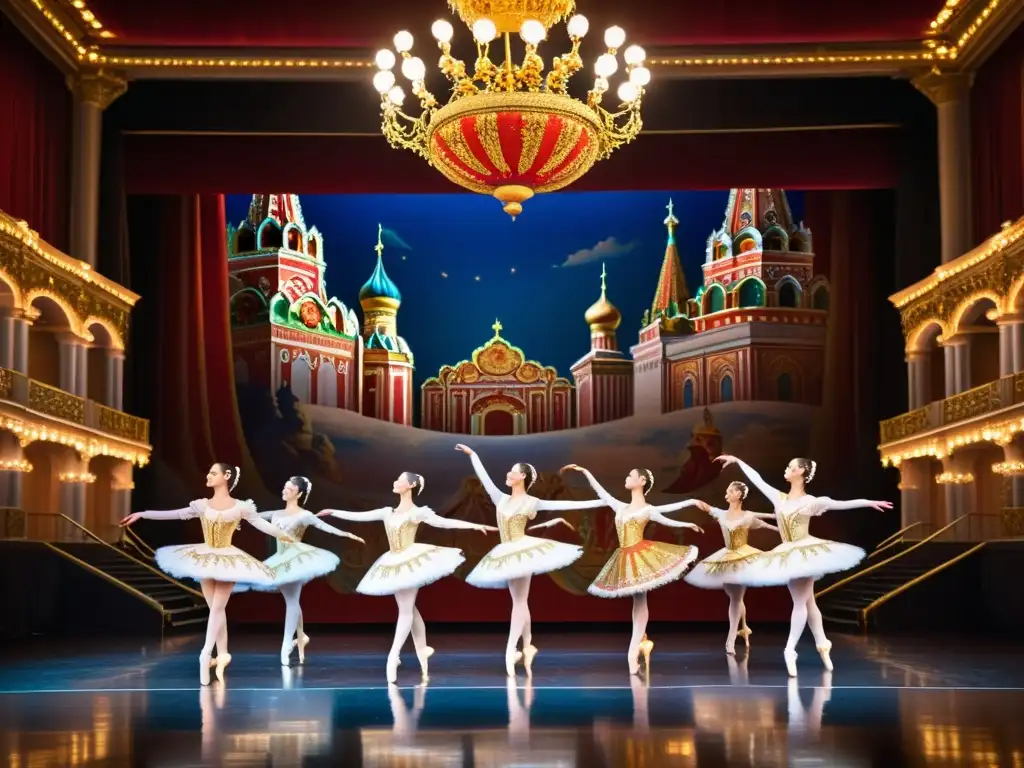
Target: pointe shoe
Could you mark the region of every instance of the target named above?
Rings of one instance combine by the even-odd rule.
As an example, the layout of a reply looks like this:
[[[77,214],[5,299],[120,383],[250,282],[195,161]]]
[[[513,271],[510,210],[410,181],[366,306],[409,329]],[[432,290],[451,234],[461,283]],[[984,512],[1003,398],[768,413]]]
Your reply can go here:
[[[201,654],[199,658],[200,672],[200,682],[202,686],[207,686],[211,683],[210,676],[210,671],[211,667],[210,662],[210,654]]]
[[[645,673],[649,678],[650,672],[650,658],[654,645],[653,641],[650,641],[645,634],[640,642],[640,651],[644,657]]]
[[[508,652],[507,650],[505,660],[507,677],[515,677],[515,665],[521,661],[523,657],[522,653],[518,651],[514,651]]]
[[[220,655],[216,658],[214,668],[216,677],[218,681],[223,682],[224,680],[224,670],[231,662],[231,655],[227,653]]]
[[[291,663],[290,659],[292,646],[282,647],[280,655],[281,666],[286,667],[290,667]]]
[[[429,681],[428,666],[428,660],[434,653],[434,649],[429,646],[425,646],[422,651],[417,653],[421,668],[422,680],[425,683]]]
[[[303,664],[305,659],[304,654],[305,647],[309,644],[310,640],[309,636],[300,632],[298,637],[293,641],[292,646],[298,649],[299,663]]]
[[[796,660],[797,662],[797,655],[796,651],[784,650],[784,659],[789,676],[795,678],[797,675]]]
[[[821,657],[824,667],[828,672],[832,672],[834,668],[830,656],[830,651],[832,647],[832,643],[828,642],[826,644],[816,647]]]
[[[742,638],[747,649],[749,650],[750,644],[749,638],[752,634],[752,630],[744,624],[737,632],[737,636]]]
[[[525,646],[521,655],[528,678],[532,678],[532,665],[534,658],[537,654],[538,650],[536,646],[530,644]]]
[[[387,661],[386,672],[386,679],[389,684],[395,684],[397,680],[397,671],[401,662],[399,656],[389,656]]]

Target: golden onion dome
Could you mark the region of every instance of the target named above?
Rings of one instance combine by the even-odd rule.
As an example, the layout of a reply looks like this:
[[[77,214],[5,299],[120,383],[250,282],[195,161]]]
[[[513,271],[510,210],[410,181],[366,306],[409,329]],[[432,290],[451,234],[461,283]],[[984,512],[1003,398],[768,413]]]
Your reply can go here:
[[[608,330],[613,331],[617,329],[621,322],[622,317],[620,311],[607,299],[606,290],[606,271],[602,265],[602,288],[600,298],[588,308],[585,314],[585,320],[590,327],[595,330]]]

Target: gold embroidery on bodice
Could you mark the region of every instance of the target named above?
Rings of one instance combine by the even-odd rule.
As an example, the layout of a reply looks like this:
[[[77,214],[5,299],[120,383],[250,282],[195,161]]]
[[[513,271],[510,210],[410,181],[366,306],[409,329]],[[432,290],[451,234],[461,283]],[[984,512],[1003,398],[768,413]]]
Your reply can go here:
[[[385,523],[385,528],[389,544],[389,548],[392,553],[400,553],[415,543],[415,536],[419,523],[410,516],[396,524],[392,524],[390,518]]]
[[[626,548],[635,546],[643,540],[643,534],[649,519],[645,516],[635,516],[621,521],[616,515],[615,525],[620,548]]]
[[[504,543],[518,540],[524,536],[529,519],[530,503],[519,502],[518,508],[510,513],[504,512],[515,503],[511,496],[501,502],[496,516],[498,525],[500,542]]]
[[[733,528],[722,524],[724,537],[726,541],[726,548],[732,551],[739,550],[748,545],[749,526],[743,525]]]
[[[210,519],[205,514],[200,517],[202,526],[204,541],[206,545],[212,548],[225,548],[230,547],[234,531],[240,527],[240,520],[224,521],[217,519]]]
[[[780,536],[783,542],[794,542],[809,536],[809,530],[810,516],[806,515],[799,511],[791,513],[784,513],[778,510],[776,514]]]
[[[300,524],[292,528],[285,526],[279,526],[297,542],[303,538],[304,534],[308,527],[306,524]],[[275,539],[276,543],[276,550],[279,554],[292,546],[294,542],[286,542],[280,539]]]

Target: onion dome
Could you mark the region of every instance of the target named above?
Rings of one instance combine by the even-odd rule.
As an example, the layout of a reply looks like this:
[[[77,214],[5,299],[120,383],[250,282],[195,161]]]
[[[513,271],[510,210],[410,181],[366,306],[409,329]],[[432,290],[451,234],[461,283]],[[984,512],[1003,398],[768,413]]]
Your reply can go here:
[[[621,322],[622,317],[620,311],[607,299],[606,290],[606,270],[602,264],[602,285],[600,298],[588,308],[585,314],[585,320],[592,330],[598,330],[613,331],[617,329]]]
[[[374,270],[370,277],[359,291],[359,299],[361,304],[376,304],[389,305],[397,308],[401,301],[401,295],[399,289],[388,276],[384,268],[382,260],[383,247],[381,238],[382,230],[380,223],[378,229],[378,241],[375,249],[377,253],[377,262]]]

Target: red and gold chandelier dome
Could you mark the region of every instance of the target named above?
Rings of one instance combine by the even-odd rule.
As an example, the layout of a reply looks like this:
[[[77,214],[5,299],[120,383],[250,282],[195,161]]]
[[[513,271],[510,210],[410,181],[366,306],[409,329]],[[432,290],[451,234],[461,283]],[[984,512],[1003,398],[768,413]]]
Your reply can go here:
[[[495,196],[514,219],[522,210],[522,203],[536,194],[564,188],[588,172],[593,165],[636,137],[641,129],[640,102],[650,76],[643,49],[634,45],[624,50],[626,80],[618,86],[619,109],[611,113],[601,103],[610,86],[609,80],[619,69],[617,54],[625,41],[625,31],[615,26],[605,32],[606,52],[596,58],[594,83],[584,102],[567,94],[568,81],[583,65],[578,49],[590,26],[585,18],[575,14],[566,23],[571,50],[553,59],[548,72],[536,46],[548,36],[550,27],[574,11],[574,0],[450,0],[450,4],[471,28],[479,51],[472,74],[463,62],[451,56],[452,25],[444,20],[436,21],[431,29],[441,51],[440,69],[452,84],[452,95],[443,107],[425,87],[426,67],[421,59],[412,55],[413,35],[403,31],[395,35],[394,48],[401,60],[400,70],[420,103],[422,113],[414,119],[401,110],[406,96],[393,71],[399,58],[387,48],[377,53],[374,86],[382,95],[383,133],[393,147],[414,150],[453,182],[471,191]],[[505,60],[499,65],[489,60],[489,45],[501,35],[504,39]],[[511,36],[517,28],[526,48],[521,63],[513,63]]]

